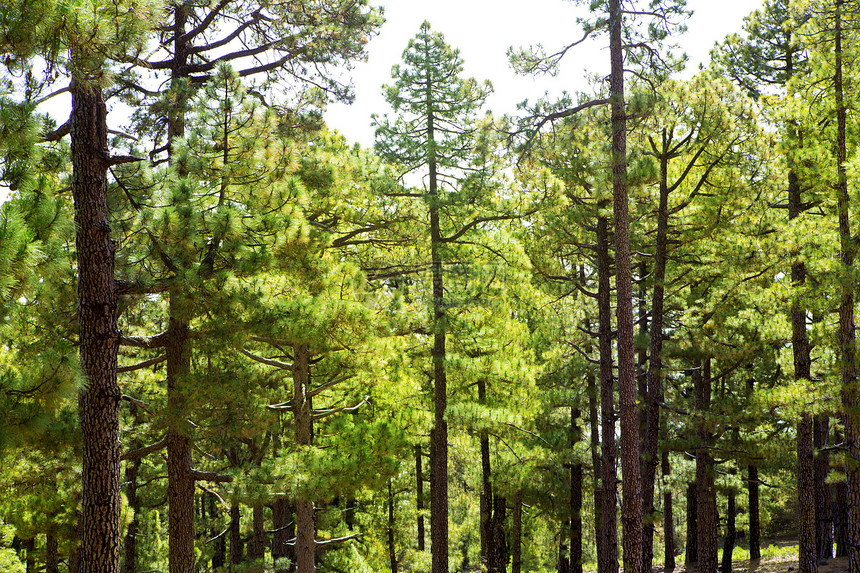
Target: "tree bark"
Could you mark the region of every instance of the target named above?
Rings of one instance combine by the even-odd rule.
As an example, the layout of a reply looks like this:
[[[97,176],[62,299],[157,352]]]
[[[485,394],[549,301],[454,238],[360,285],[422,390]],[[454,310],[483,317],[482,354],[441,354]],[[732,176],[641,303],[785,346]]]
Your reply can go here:
[[[424,483],[425,479],[423,473],[422,449],[420,445],[415,445],[416,479],[416,499],[417,529],[418,535],[417,542],[419,551],[425,551],[425,527],[423,511],[424,511]]]
[[[602,560],[604,569],[600,573],[618,573],[617,511],[616,507],[617,479],[616,470],[615,419],[612,340],[610,289],[610,263],[608,222],[605,217],[598,217],[597,224],[598,294],[598,332],[600,391],[601,399],[601,465],[601,500],[600,507],[601,523],[598,535],[603,541],[597,545],[603,549]]]
[[[696,453],[697,517],[698,532],[697,546],[698,558],[698,570],[704,572],[717,571],[717,532],[718,528],[714,474],[714,459],[707,448],[711,440],[711,435],[706,426],[698,431],[699,444]],[[711,395],[710,358],[703,362],[698,360],[694,362],[693,375],[695,394],[696,410],[705,414],[710,409]]]
[[[137,496],[138,480],[138,475],[142,460],[139,456],[126,462],[125,473],[126,496],[128,506],[132,513],[132,517],[127,529],[123,548],[124,552],[123,569],[124,573],[136,573],[137,569],[136,557],[137,553],[137,539],[139,527],[139,517],[141,510],[140,503]],[[139,426],[141,422],[138,405],[132,403],[129,408],[135,426]],[[131,446],[136,448],[141,446],[138,440],[133,440]]]
[[[602,534],[602,520],[601,515],[602,507],[602,497],[600,485],[600,478],[602,473],[600,447],[600,435],[597,403],[599,390],[596,383],[595,375],[588,375],[588,384],[589,413],[590,435],[590,449],[593,469],[592,474],[592,487],[595,541],[598,571],[603,571],[603,561],[606,552],[603,548],[604,538]],[[586,330],[591,330],[590,322],[586,319]]]
[[[480,442],[482,477],[482,488],[479,502],[480,524],[480,559],[482,565],[489,565],[490,542],[493,530],[492,517],[493,494],[492,489],[489,444],[489,437],[486,430],[481,430],[480,435]],[[486,404],[486,391],[484,379],[479,379],[478,384],[479,403]]]
[[[262,563],[265,558],[266,538],[264,528],[264,508],[262,503],[254,503],[252,507],[252,538],[248,546],[248,560],[258,562],[252,566],[254,571],[262,571]]]
[[[659,403],[662,398],[662,367],[663,323],[667,250],[668,218],[668,198],[670,191],[668,182],[671,136],[664,128],[661,139],[660,173],[657,228],[654,261],[654,281],[651,308],[652,317],[646,391],[644,398],[645,406],[645,434],[644,438],[642,488],[643,509],[646,525],[643,531],[643,571],[650,571],[653,563],[653,540],[656,511],[654,505],[654,498],[660,426],[660,410]]]
[[[570,470],[570,567],[571,573],[582,573],[583,568],[582,535],[583,524],[582,519],[582,511],[583,497],[582,493],[583,477],[583,464],[572,458]],[[578,424],[580,413],[578,409],[571,407],[571,449],[579,442],[582,436],[582,431]]]
[[[522,490],[517,490],[514,500],[512,532],[512,573],[521,573],[522,569],[522,522],[523,494]]]
[[[240,520],[241,516],[240,508],[237,501],[231,502],[230,517],[230,552],[231,572],[236,568],[232,566],[241,564],[243,560],[243,546],[241,538]]]
[[[506,518],[506,500],[502,495],[495,494],[493,498],[493,508],[491,537],[489,541],[488,570],[491,573],[505,573],[507,569],[507,546],[504,528],[504,522]]]
[[[673,494],[671,488],[664,485],[663,501],[664,533],[664,571],[673,571],[676,565],[675,560],[674,514],[673,516]],[[661,471],[665,484],[671,474],[671,469],[668,452],[662,452]]]
[[[736,539],[736,524],[735,520],[736,512],[736,494],[734,490],[728,491],[728,503],[726,519],[727,526],[726,533],[724,540],[721,569],[721,573],[732,573],[732,557]]]
[[[188,323],[179,317],[183,314],[177,309],[184,304],[178,302],[175,293],[170,294],[170,315],[168,329],[168,342],[166,347],[167,361],[168,410],[171,414],[167,433],[169,567],[170,573],[190,573],[194,571],[196,559],[194,548],[194,503],[195,481],[192,475],[192,448],[187,426],[181,413],[185,410],[183,396],[190,371],[190,346],[188,342]]]
[[[446,415],[447,403],[446,340],[447,321],[444,303],[444,287],[441,254],[442,237],[439,217],[437,169],[437,161],[435,153],[434,117],[431,110],[427,119],[427,139],[429,150],[429,191],[428,195],[430,222],[433,316],[433,347],[431,353],[434,377],[434,411],[433,446],[431,450],[431,537],[432,573],[448,573],[448,435]]]
[[[687,528],[687,532],[685,552],[685,565],[694,564],[698,562],[698,519],[697,496],[698,488],[695,482],[688,485],[686,492]]]
[[[46,573],[59,573],[59,560],[58,541],[56,536],[50,529],[46,535]]]
[[[293,394],[295,430],[296,443],[302,446],[312,446],[312,432],[313,410],[309,394],[311,381],[310,368],[310,352],[307,345],[297,344],[292,346],[294,351],[293,368],[294,389]],[[315,551],[316,547],[315,532],[314,501],[306,499],[297,499],[296,504],[296,513],[297,535],[296,546],[297,568],[298,573],[313,573],[315,569]]]
[[[114,271],[115,243],[111,240],[110,216],[107,197],[107,179],[108,161],[106,109],[101,89],[93,81],[91,85],[75,75],[71,81],[72,100],[71,123],[72,188],[75,210],[76,242],[78,281],[78,314],[81,366],[87,382],[79,397],[79,417],[82,433],[81,565],[84,571],[116,573],[120,570],[120,462],[119,405],[121,394],[117,381],[117,357],[120,333],[117,327],[117,300]]]
[[[390,479],[388,485],[388,525],[387,529],[388,539],[388,546],[389,560],[391,573],[397,573],[398,567],[395,543],[395,536],[394,495],[392,485],[392,479]]]
[[[759,494],[760,485],[757,466],[751,464],[748,467],[748,481],[747,485],[748,489],[749,523],[749,538],[750,556],[751,560],[757,560],[761,558]]]
[[[272,556],[275,563],[275,573],[287,573],[295,560],[294,546],[288,544],[295,536],[295,521],[293,517],[293,509],[289,501],[282,497],[278,497],[273,504],[273,525]]]
[[[847,515],[846,532],[850,573],[860,573],[860,417],[856,411],[860,398],[856,370],[856,349],[854,315],[854,282],[844,277],[841,286],[841,299],[839,309],[839,335],[842,388],[842,417],[848,461],[846,465],[846,507]],[[844,100],[843,63],[843,40],[842,17],[845,0],[836,0],[834,19],[834,48],[835,60],[833,81],[837,122],[836,147],[836,163],[838,179],[836,186],[840,241],[840,253],[843,274],[853,270],[855,254],[855,239],[851,236],[847,170],[847,152],[846,135],[847,109]]]
[[[814,423],[814,447],[816,451],[814,462],[816,531],[817,547],[817,556],[822,559],[830,559],[833,555],[833,523],[831,507],[832,499],[830,486],[826,481],[830,471],[830,458],[829,453],[826,449],[829,431],[829,419],[827,415],[815,416]]]
[[[634,327],[632,304],[632,283],[629,232],[626,135],[627,129],[624,84],[624,52],[622,38],[623,14],[621,0],[609,0],[608,24],[609,28],[611,121],[612,127],[612,159],[615,251],[618,378],[621,435],[623,556],[625,573],[642,573],[642,502],[639,457],[639,437],[636,398]]]

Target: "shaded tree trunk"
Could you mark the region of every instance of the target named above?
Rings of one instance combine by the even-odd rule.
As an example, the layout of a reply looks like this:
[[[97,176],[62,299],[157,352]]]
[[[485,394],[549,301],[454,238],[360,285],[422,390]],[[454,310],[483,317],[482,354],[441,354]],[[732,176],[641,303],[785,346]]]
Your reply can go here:
[[[829,431],[829,418],[825,415],[815,416],[814,423],[814,447],[816,451],[814,462],[816,530],[817,548],[818,558],[829,559],[833,556],[833,521],[831,508],[832,498],[830,485],[826,482],[830,469],[830,458],[829,453],[826,449]]]
[[[293,515],[293,509],[288,499],[278,497],[273,504],[273,523],[272,556],[275,563],[275,573],[288,573],[294,565],[295,559],[294,546],[289,544],[295,537],[295,521]]]
[[[664,486],[663,501],[664,533],[664,571],[673,571],[676,565],[675,560],[674,514],[673,516],[673,496],[671,488]],[[661,463],[661,471],[665,484],[668,480],[671,473],[671,469],[668,452],[663,452]]]
[[[219,513],[217,506],[217,496],[210,491],[207,495],[209,506],[209,514],[212,519],[210,533],[211,538],[217,537],[214,542],[214,549],[211,563],[212,569],[216,569],[222,567],[226,564],[227,546],[227,532],[221,535],[220,527],[216,518]]]
[[[489,445],[489,437],[487,431],[481,430],[480,435],[481,466],[482,472],[482,486],[479,503],[480,521],[479,525],[480,531],[480,561],[482,565],[489,565],[490,545],[493,531],[492,516],[492,507],[493,501]],[[479,402],[486,405],[486,395],[485,380],[479,379],[478,386]]]
[[[423,511],[424,509],[424,483],[425,479],[423,473],[422,451],[420,445],[415,445],[415,451],[416,473],[416,497],[417,529],[418,535],[417,542],[419,551],[425,551],[425,528]]]
[[[506,518],[506,500],[503,496],[496,494],[493,498],[493,509],[491,535],[489,542],[488,569],[489,573],[505,573],[507,570],[507,546],[504,526],[504,522]]]
[[[241,517],[240,507],[237,502],[231,502],[230,517],[230,559],[231,565],[237,565],[242,563],[244,550],[241,535],[240,523]],[[231,566],[231,571],[235,569]]]
[[[251,561],[257,561],[259,566],[265,558],[266,538],[264,528],[264,508],[262,503],[254,503],[252,507],[252,537],[248,547],[247,558]],[[258,570],[257,565],[254,570]]]
[[[293,396],[296,443],[302,446],[308,446],[312,444],[312,436],[313,410],[309,394],[311,381],[310,370],[310,353],[307,345],[294,344],[293,376],[294,386]],[[316,556],[314,501],[300,498],[296,503],[296,522],[297,528],[296,549],[297,569],[298,573],[313,573],[316,568]]]
[[[698,562],[698,519],[697,496],[698,487],[695,482],[689,484],[686,491],[687,519],[687,532],[685,552],[685,565],[694,564]]]
[[[589,413],[590,433],[590,449],[593,469],[592,476],[592,491],[594,507],[594,520],[595,542],[598,566],[598,571],[603,571],[604,564],[603,562],[606,552],[603,546],[605,539],[602,533],[602,496],[600,484],[600,478],[602,474],[600,447],[600,435],[597,403],[599,390],[596,385],[596,376],[588,375],[588,384]],[[591,331],[590,321],[586,321],[586,330]]]
[[[121,394],[117,381],[117,357],[120,333],[117,327],[117,299],[114,271],[115,245],[110,236],[110,217],[107,194],[108,160],[106,110],[101,89],[74,75],[71,84],[72,100],[71,123],[72,193],[74,198],[78,281],[78,316],[81,366],[87,382],[79,396],[79,417],[82,436],[81,566],[85,571],[118,572],[120,568],[120,462],[119,403]]]
[[[59,573],[59,559],[58,542],[56,536],[50,529],[46,536],[46,573]]]
[[[847,482],[844,480],[834,484],[834,501],[833,505],[834,527],[834,533],[836,549],[835,557],[847,557],[849,553],[848,544],[848,527],[847,523],[848,519],[847,506]]]
[[[610,292],[610,266],[608,222],[606,217],[598,217],[597,226],[598,294],[598,334],[600,387],[601,405],[600,409],[601,427],[601,492],[600,509],[601,521],[598,535],[603,540],[597,544],[603,549],[602,562],[604,568],[601,573],[618,573],[618,554],[616,498],[617,488],[615,430],[615,409],[614,394],[611,309]]]
[[[582,495],[583,475],[583,469],[582,464],[575,460],[571,460],[570,477],[570,567],[571,573],[582,573],[583,560],[582,555],[582,530],[583,526],[582,519],[582,507],[583,499]],[[577,423],[580,415],[579,409],[571,408],[571,445],[572,449],[582,438],[582,431]]]
[[[25,559],[26,573],[35,573],[36,569],[35,550],[35,537],[22,540],[22,547],[25,552]]]
[[[137,495],[138,481],[138,474],[142,461],[140,457],[136,457],[126,462],[125,473],[126,495],[128,507],[132,512],[132,518],[128,525],[123,548],[124,552],[123,569],[124,573],[136,573],[137,569],[136,557],[137,553],[137,539],[139,527],[139,516],[141,509]],[[133,402],[130,406],[130,411],[136,427],[140,424],[139,408]],[[134,440],[131,445],[132,448],[140,447],[138,440]]]
[[[726,522],[727,526],[724,541],[721,568],[721,573],[732,573],[732,560],[733,552],[736,540],[736,494],[734,490],[728,491],[728,504],[726,518]]]
[[[717,532],[718,528],[714,474],[714,460],[706,446],[710,443],[711,437],[710,431],[705,427],[698,431],[699,446],[696,452],[697,516],[697,542],[698,570],[702,572],[716,571],[718,566],[717,559]],[[694,383],[696,408],[698,412],[706,413],[710,410],[711,393],[710,358],[703,362],[695,360],[692,374]]]
[[[398,567],[395,544],[394,530],[395,528],[394,505],[394,495],[392,485],[392,481],[390,478],[388,485],[388,525],[387,529],[388,539],[388,550],[391,573],[397,573]]]
[[[854,283],[846,278],[841,281],[841,299],[839,309],[839,353],[842,387],[842,417],[848,461],[846,465],[846,508],[847,514],[846,533],[850,573],[858,573],[860,569],[860,466],[860,419],[856,409],[860,401],[860,391],[857,386],[854,311]],[[843,39],[842,16],[844,8],[844,0],[836,0],[834,18],[834,75],[833,82],[837,123],[836,146],[836,162],[838,179],[836,185],[842,271],[847,274],[853,270],[856,246],[850,230],[849,196],[847,170],[847,146],[846,139],[847,107],[844,100],[843,63]]]

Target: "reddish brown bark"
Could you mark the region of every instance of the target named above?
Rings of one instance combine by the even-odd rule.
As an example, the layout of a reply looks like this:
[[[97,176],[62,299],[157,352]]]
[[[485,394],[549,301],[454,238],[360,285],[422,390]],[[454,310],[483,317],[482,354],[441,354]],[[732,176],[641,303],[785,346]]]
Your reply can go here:
[[[115,246],[110,237],[110,217],[107,198],[107,178],[108,162],[106,109],[101,89],[76,77],[72,79],[71,146],[73,171],[72,190],[75,208],[77,265],[78,273],[78,314],[81,366],[88,382],[79,397],[79,415],[82,433],[82,461],[81,568],[88,572],[117,573],[120,567],[120,480],[119,402],[121,394],[117,381],[117,356],[119,341],[114,265]]]

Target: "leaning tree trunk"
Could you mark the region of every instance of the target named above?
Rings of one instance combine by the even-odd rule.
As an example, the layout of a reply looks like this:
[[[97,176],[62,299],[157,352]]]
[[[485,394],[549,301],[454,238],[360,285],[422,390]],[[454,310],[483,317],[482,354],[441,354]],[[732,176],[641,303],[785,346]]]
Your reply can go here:
[[[81,564],[83,571],[118,572],[120,567],[120,461],[119,406],[121,393],[117,381],[117,358],[120,334],[117,325],[117,299],[114,271],[115,245],[110,236],[110,217],[107,194],[108,151],[106,109],[101,90],[93,81],[91,86],[82,78],[74,76],[71,83],[72,99],[71,123],[72,189],[75,210],[76,244],[78,279],[78,316],[81,366],[87,382],[79,397],[79,415],[82,437]]]

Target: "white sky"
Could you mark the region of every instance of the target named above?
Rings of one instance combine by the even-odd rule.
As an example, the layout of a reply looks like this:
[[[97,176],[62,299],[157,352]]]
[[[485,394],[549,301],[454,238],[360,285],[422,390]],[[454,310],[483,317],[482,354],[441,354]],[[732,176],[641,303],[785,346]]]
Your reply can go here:
[[[608,69],[608,55],[602,46],[579,46],[567,53],[558,77],[517,77],[508,65],[506,54],[508,48],[541,43],[550,53],[582,37],[575,17],[586,15],[586,8],[568,0],[377,0],[371,4],[384,6],[386,19],[380,34],[368,43],[368,61],[356,65],[350,74],[355,85],[356,99],[353,105],[332,104],[325,114],[327,124],[343,133],[350,142],[357,142],[366,147],[373,146],[374,134],[370,126],[371,114],[384,114],[390,110],[382,95],[381,85],[391,83],[391,67],[402,60],[402,53],[410,39],[417,33],[422,22],[428,19],[432,29],[443,34],[448,44],[459,50],[465,63],[464,76],[493,82],[495,92],[488,102],[488,108],[498,115],[515,112],[517,103],[525,99],[536,100],[548,91],[555,96],[565,90],[571,93],[589,90],[586,72],[605,74]],[[675,40],[691,59],[687,69],[696,69],[701,62],[707,62],[714,43],[723,40],[728,33],[741,32],[743,17],[762,5],[762,0],[686,0],[694,15],[687,21],[687,32]]]

